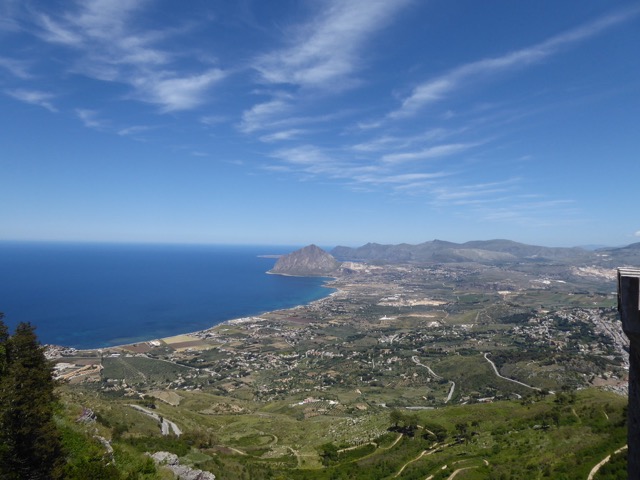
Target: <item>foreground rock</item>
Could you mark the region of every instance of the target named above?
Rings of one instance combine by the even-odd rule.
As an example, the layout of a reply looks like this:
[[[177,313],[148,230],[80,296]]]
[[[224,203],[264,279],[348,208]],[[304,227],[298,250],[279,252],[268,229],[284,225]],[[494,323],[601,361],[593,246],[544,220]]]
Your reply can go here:
[[[181,480],[215,480],[215,476],[213,473],[207,472],[197,469],[193,469],[187,466],[180,465],[177,455],[167,452],[156,452],[150,456],[158,466],[162,466],[170,470]]]
[[[300,276],[330,276],[339,269],[340,263],[330,254],[315,245],[310,245],[279,258],[274,267],[269,273],[276,274]]]

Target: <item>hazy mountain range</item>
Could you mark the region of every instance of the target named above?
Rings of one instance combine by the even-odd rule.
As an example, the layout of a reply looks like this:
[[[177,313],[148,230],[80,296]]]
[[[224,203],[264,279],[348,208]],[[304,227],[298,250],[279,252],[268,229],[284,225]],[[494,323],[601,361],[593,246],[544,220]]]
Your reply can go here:
[[[497,264],[502,263],[520,263],[524,262],[569,264],[574,265],[596,264],[605,266],[640,265],[640,243],[635,243],[624,247],[589,250],[579,247],[568,248],[535,246],[501,239],[482,241],[472,241],[460,244],[452,242],[437,240],[429,241],[415,245],[408,244],[386,245],[371,243],[355,248],[340,246],[334,248],[330,253],[339,261],[357,261],[379,263],[434,263],[471,262]]]
[[[337,246],[329,254],[313,244],[281,257],[270,273],[290,275],[313,276],[328,276],[339,269],[342,262],[348,261],[378,264],[413,263],[418,264],[441,263],[477,263],[491,265],[522,265],[595,266],[610,268],[625,266],[640,266],[640,243],[635,243],[624,247],[590,250],[580,247],[567,248],[535,246],[499,239],[484,241],[472,241],[461,244],[438,240],[429,241],[415,245],[408,244],[386,245],[371,243],[356,248]]]

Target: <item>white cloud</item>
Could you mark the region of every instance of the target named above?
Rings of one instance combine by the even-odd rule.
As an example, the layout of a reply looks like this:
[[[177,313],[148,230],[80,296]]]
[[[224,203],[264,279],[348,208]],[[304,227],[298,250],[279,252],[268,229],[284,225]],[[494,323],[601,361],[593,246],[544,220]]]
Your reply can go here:
[[[361,152],[374,152],[386,150],[395,150],[405,148],[417,143],[427,142],[437,140],[442,140],[457,133],[461,133],[464,129],[450,130],[443,128],[434,128],[422,133],[409,136],[401,136],[381,135],[377,136],[372,140],[354,145],[351,149]]]
[[[303,145],[297,147],[279,150],[273,153],[273,156],[282,160],[290,164],[299,165],[307,165],[318,166],[324,164],[333,164],[334,160],[317,147],[310,145]]]
[[[289,129],[280,131],[270,134],[261,136],[260,140],[266,143],[269,143],[279,141],[289,140],[304,134],[307,130],[299,129]]]
[[[328,151],[314,145],[301,145],[295,147],[276,150],[271,156],[283,162],[280,164],[264,166],[265,170],[294,175],[303,180],[318,177],[334,181],[339,181],[352,190],[372,192],[376,190],[391,192],[401,192],[406,194],[427,193],[433,189],[436,182],[451,174],[443,171],[425,172],[396,172],[392,166],[383,165],[355,160],[349,155],[343,156],[346,151]]]
[[[33,77],[28,71],[27,67],[27,63],[23,61],[5,57],[0,57],[0,67],[8,71],[13,75],[18,78],[23,79],[29,79]]]
[[[335,89],[345,85],[344,80],[359,67],[358,53],[369,36],[388,23],[393,14],[409,2],[405,0],[332,0],[319,17],[305,25],[300,26],[291,34],[290,47],[264,55],[258,59],[254,67],[260,72],[264,80],[270,83],[286,83],[304,86]],[[339,79],[343,80],[341,84],[334,83]]]
[[[541,61],[560,52],[562,48],[588,39],[606,30],[635,16],[640,12],[638,7],[606,16],[590,23],[550,38],[542,42],[529,47],[508,53],[500,57],[488,58],[463,65],[441,76],[418,85],[408,97],[404,99],[400,108],[387,115],[391,118],[401,118],[413,115],[425,106],[443,99],[454,91],[481,79],[493,76],[511,70],[524,67]]]
[[[160,105],[164,112],[191,109],[198,106],[206,100],[206,93],[210,87],[224,78],[225,74],[222,70],[212,69],[203,73],[189,76],[171,77],[143,76],[134,80],[133,83],[138,90],[141,98],[146,101]]]
[[[478,145],[477,143],[470,144],[468,143],[455,143],[451,144],[446,144],[429,147],[415,152],[396,153],[384,155],[382,158],[383,161],[389,163],[401,163],[409,161],[430,159],[439,158],[456,154]]]
[[[72,70],[100,80],[128,84],[134,88],[133,98],[161,106],[163,112],[192,109],[207,101],[209,89],[228,74],[221,69],[202,64],[186,72],[170,68],[178,57],[185,58],[184,52],[174,53],[157,45],[174,35],[187,32],[176,29],[159,31],[141,31],[138,25],[134,25],[135,17],[149,1],[143,0],[88,0],[76,2],[74,7],[54,17],[46,14],[37,15],[36,20],[39,27],[38,35],[46,41],[64,45],[77,51],[80,56]]]
[[[78,47],[82,45],[83,39],[81,35],[77,34],[71,30],[64,27],[47,15],[42,14],[38,18],[38,20],[42,29],[41,37],[48,42],[65,44],[66,45]]]
[[[86,109],[76,109],[75,112],[78,117],[83,123],[86,127],[96,129],[103,129],[106,125],[104,121],[98,118],[99,115],[97,111]]]
[[[435,179],[442,178],[449,174],[445,172],[433,172],[431,173],[407,173],[399,174],[377,175],[358,175],[354,177],[354,180],[359,183],[364,183],[372,185],[389,185],[400,186],[400,188],[404,188],[408,185],[414,186],[418,184],[420,185],[424,185]]]
[[[117,134],[121,136],[134,136],[147,131],[152,130],[152,127],[143,125],[139,125],[137,126],[133,126],[121,129],[117,131]]]
[[[639,237],[640,237],[640,229],[638,232],[637,230],[634,234],[634,236]]]
[[[465,185],[454,185],[438,188],[435,192],[435,201],[442,204],[446,203],[460,205],[492,202],[498,200],[504,200],[503,194],[514,191],[514,190],[520,179],[516,178],[513,178],[503,181]],[[495,194],[500,194],[500,197],[495,197]]]
[[[55,97],[53,94],[36,90],[19,89],[5,91],[7,94],[12,97],[23,102],[39,106],[53,112],[57,112],[57,110],[50,101]]]
[[[244,112],[242,116],[242,120],[239,126],[240,130],[245,133],[249,133],[267,128],[274,125],[272,121],[273,117],[278,116],[290,110],[291,107],[289,103],[280,98],[277,98],[270,101],[254,105],[252,108]]]
[[[200,118],[200,122],[208,126],[214,126],[223,123],[227,121],[227,117],[220,115],[207,115]]]
[[[480,207],[475,210],[476,217],[486,221],[503,222],[507,222],[530,227],[547,227],[555,225],[560,226],[566,226],[569,222],[573,222],[580,216],[580,212],[572,206],[574,202],[570,200],[551,200],[533,203],[520,203],[517,198],[507,198],[499,204],[502,206],[484,207]]]

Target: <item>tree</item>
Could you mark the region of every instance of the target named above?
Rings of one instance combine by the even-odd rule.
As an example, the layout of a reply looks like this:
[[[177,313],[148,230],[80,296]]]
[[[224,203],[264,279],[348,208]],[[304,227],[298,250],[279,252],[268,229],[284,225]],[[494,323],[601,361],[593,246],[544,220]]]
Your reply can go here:
[[[9,334],[7,326],[2,321],[4,317],[4,313],[0,312],[0,379],[2,379],[6,371],[7,365],[7,343],[9,339]]]
[[[338,460],[338,449],[333,443],[329,442],[324,444],[319,447],[319,453],[322,459],[322,463],[326,466]]]
[[[54,386],[51,366],[46,359],[31,324],[21,322],[12,336],[8,335],[6,327],[0,317],[0,478],[8,480],[19,479],[41,480],[60,478],[63,460],[60,437],[53,421],[53,412],[55,403]]]
[[[395,409],[390,412],[390,420],[393,425],[394,428],[397,428],[399,423],[403,420],[403,415],[399,410]]]

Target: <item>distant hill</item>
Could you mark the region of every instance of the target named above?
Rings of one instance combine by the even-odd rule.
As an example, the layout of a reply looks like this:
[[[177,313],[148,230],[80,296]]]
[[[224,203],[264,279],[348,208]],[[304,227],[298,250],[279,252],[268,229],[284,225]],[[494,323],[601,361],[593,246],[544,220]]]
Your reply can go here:
[[[611,266],[615,267],[624,266],[640,266],[640,242],[628,245],[624,247],[600,249],[594,252],[599,258],[601,263],[606,263]]]
[[[406,244],[392,245],[384,245],[372,243],[356,248],[340,246],[334,248],[331,253],[337,259],[343,261],[361,261],[379,263],[396,263],[400,262],[421,263],[428,263],[471,262],[495,264],[521,262],[543,262],[580,263],[594,261],[599,257],[593,253],[578,247],[572,248],[547,247],[528,245],[508,240],[498,239],[485,241],[472,241],[461,244],[438,240],[430,241],[415,245]]]
[[[338,270],[340,263],[333,256],[317,246],[312,244],[287,255],[280,257],[272,269],[268,273],[285,275],[302,276],[329,276]]]

